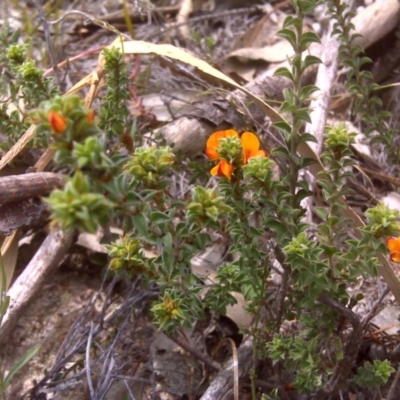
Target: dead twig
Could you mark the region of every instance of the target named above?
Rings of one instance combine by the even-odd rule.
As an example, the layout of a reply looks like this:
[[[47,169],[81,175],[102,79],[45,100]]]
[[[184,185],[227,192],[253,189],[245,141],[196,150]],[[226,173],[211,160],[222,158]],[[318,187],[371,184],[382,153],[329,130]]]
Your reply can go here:
[[[387,399],[388,400],[395,400],[398,395],[398,394],[395,393],[398,381],[399,381],[400,377],[400,365],[397,369],[395,376],[391,385],[388,393],[386,397]]]
[[[55,73],[56,79],[61,91],[64,91],[64,85],[61,77],[61,73],[58,67],[53,44],[52,38],[50,33],[49,24],[45,16],[43,8],[41,2],[38,0],[33,0],[33,2],[38,11],[39,17],[42,23],[46,42],[47,44],[50,60]]]
[[[37,252],[23,272],[17,279],[7,293],[10,298],[9,306],[0,327],[0,342],[3,342],[15,325],[27,305],[29,304],[40,289],[44,280],[54,268],[58,266],[69,249],[72,242],[73,234],[64,232],[60,230],[52,230],[49,234]]]
[[[378,309],[386,295],[390,293],[390,290],[388,286],[386,286],[375,303],[371,308],[367,314],[363,317],[361,323],[364,331],[370,321],[377,313]]]
[[[192,0],[182,0],[181,3],[179,11],[177,15],[176,20],[177,24],[180,25],[179,30],[181,35],[185,40],[189,40],[190,36],[190,32],[189,27],[187,23],[189,19],[189,17],[193,10],[193,4]]]
[[[35,173],[30,173],[19,175],[13,175],[0,177],[0,204],[4,204],[18,202],[24,200],[47,195],[55,188],[63,188],[65,181],[65,176],[61,174],[49,172],[39,172]]]
[[[321,57],[322,63],[318,65],[318,70],[315,85],[320,89],[313,94],[313,99],[310,103],[311,115],[310,113],[311,123],[306,123],[305,131],[314,135],[317,140],[317,143],[310,143],[310,145],[319,156],[321,154],[324,142],[323,137],[325,129],[329,107],[331,91],[336,77],[338,66],[339,41],[334,37],[332,37],[332,25],[330,30],[323,37],[324,51]]]
[[[315,398],[321,399],[333,396],[338,392],[350,374],[354,364],[363,339],[363,327],[357,314],[330,297],[327,294],[323,293],[319,295],[318,300],[334,310],[349,321],[352,326],[353,330],[347,342],[344,347],[344,356],[336,365],[332,374],[328,382],[315,394]]]

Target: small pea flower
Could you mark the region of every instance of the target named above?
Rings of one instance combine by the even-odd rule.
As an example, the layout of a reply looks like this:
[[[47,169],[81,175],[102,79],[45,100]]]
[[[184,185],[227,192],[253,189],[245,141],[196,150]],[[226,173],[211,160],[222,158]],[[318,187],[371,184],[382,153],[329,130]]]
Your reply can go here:
[[[244,164],[248,163],[250,159],[257,157],[267,157],[267,152],[259,149],[260,147],[260,142],[257,136],[254,134],[250,132],[244,132],[241,137],[242,147],[243,145],[244,160]]]
[[[260,142],[256,135],[250,132],[244,132],[240,138],[237,132],[232,129],[222,131],[218,131],[212,134],[207,141],[206,150],[206,155],[212,160],[219,160],[218,164],[209,172],[214,176],[217,175],[221,177],[225,177],[230,181],[234,172],[234,168],[248,163],[249,159],[260,156],[266,157],[267,153],[263,150],[259,150]]]
[[[390,258],[392,261],[396,263],[400,263],[400,237],[390,237],[386,239],[386,244],[390,252]]]
[[[225,177],[230,180],[233,172],[233,167],[232,163],[225,159],[221,159],[219,152],[220,148],[220,140],[228,138],[238,138],[238,133],[234,130],[228,130],[224,131],[218,131],[212,134],[207,141],[206,149],[206,153],[208,157],[212,160],[219,160],[218,164],[213,168],[212,168],[210,172],[212,176],[217,175],[221,177]]]
[[[66,131],[67,124],[66,120],[60,114],[53,110],[51,110],[48,115],[48,119],[51,127],[54,132],[58,134],[62,134]]]
[[[89,123],[93,123],[95,120],[95,114],[93,110],[89,110],[87,116],[87,120]]]

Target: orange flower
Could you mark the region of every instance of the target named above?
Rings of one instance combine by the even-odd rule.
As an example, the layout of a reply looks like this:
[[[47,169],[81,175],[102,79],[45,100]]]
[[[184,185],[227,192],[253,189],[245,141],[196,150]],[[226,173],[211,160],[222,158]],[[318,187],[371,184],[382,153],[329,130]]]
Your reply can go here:
[[[90,110],[88,113],[87,117],[87,121],[91,123],[94,122],[95,118],[95,114],[93,110]]]
[[[224,138],[233,137],[239,137],[238,133],[232,129],[222,131],[218,131],[212,134],[207,141],[206,150],[207,156],[212,160],[220,160],[218,164],[210,171],[213,176],[217,175],[231,180],[233,169],[233,165],[226,160],[220,158],[218,151],[219,147],[219,141]],[[256,135],[250,132],[244,132],[240,138],[243,150],[243,164],[247,164],[251,158],[259,156],[266,157],[267,153],[263,150],[259,150],[260,142]]]
[[[230,130],[223,131],[219,131],[215,132],[208,138],[206,146],[206,153],[208,157],[212,160],[220,159],[219,158],[218,152],[219,144],[219,140],[223,138],[232,137],[238,137],[238,133],[234,130],[230,129]]]
[[[218,164],[213,168],[210,171],[211,175],[213,176],[217,175],[221,177],[225,177],[229,180],[231,180],[232,175],[233,171],[233,165],[228,162],[229,161],[224,160],[220,160]]]
[[[386,244],[390,252],[390,258],[393,262],[398,263],[400,263],[400,237],[394,238],[396,237],[390,237],[386,240]]]
[[[225,131],[218,131],[214,133],[208,138],[206,148],[206,153],[208,157],[212,160],[219,160],[218,147],[219,149],[219,140],[223,138],[232,137],[238,137],[238,133],[234,130],[227,130]],[[228,161],[224,160],[220,160],[218,164],[213,168],[212,168],[210,172],[212,176],[217,175],[221,177],[225,177],[230,180],[232,175],[233,170],[233,166]]]
[[[66,129],[67,123],[65,119],[59,114],[56,111],[52,110],[49,113],[48,117],[50,125],[53,131],[58,134],[63,134]]]
[[[241,137],[242,144],[243,148],[244,160],[244,164],[247,164],[250,159],[256,157],[260,156],[265,157],[267,156],[267,152],[259,149],[260,145],[260,141],[256,135],[250,132],[244,132]]]

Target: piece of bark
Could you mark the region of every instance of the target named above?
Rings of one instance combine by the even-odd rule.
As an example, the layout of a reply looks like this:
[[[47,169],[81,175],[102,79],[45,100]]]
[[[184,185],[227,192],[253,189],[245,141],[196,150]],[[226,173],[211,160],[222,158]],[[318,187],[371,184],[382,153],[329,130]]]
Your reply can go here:
[[[67,233],[56,229],[51,231],[37,252],[24,270],[14,283],[7,293],[10,298],[9,306],[0,327],[0,343],[4,343],[4,341],[17,322],[26,306],[28,306],[40,289],[45,279],[55,267],[57,267],[71,246],[73,235],[72,233]]]
[[[355,27],[355,31],[363,36],[356,38],[353,44],[361,44],[365,49],[375,43],[397,27],[399,22],[400,4],[399,0],[379,0],[381,1],[376,1],[358,13],[352,20]]]
[[[47,204],[38,199],[30,199],[2,205],[0,205],[0,235],[9,236],[15,230],[21,228],[34,228],[42,226],[46,223],[50,215],[50,213]]]
[[[21,201],[35,197],[44,196],[50,193],[54,189],[63,187],[66,178],[61,174],[49,172],[36,172],[34,173],[29,173],[25,174],[0,177],[0,204],[4,204]]]

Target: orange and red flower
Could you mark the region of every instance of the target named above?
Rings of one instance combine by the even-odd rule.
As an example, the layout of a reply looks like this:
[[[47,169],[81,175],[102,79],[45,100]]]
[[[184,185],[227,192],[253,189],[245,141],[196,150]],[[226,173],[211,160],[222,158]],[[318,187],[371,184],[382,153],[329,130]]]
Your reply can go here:
[[[220,158],[218,152],[220,139],[231,137],[238,137],[238,133],[234,130],[228,130],[224,131],[218,131],[212,134],[207,141],[206,149],[206,153],[208,157],[212,160],[220,160],[218,164],[213,168],[212,168],[210,172],[213,176],[217,175],[222,177],[226,176],[225,177],[230,180],[232,175],[233,169],[233,165],[226,160]]]
[[[393,262],[398,263],[400,263],[400,237],[394,238],[396,237],[390,237],[386,240],[386,244],[390,252],[390,258]]]
[[[59,114],[56,111],[52,110],[49,113],[48,117],[50,125],[53,131],[58,134],[61,134],[65,132],[67,125],[67,123],[65,119]]]
[[[91,111],[88,111],[87,117],[87,121],[91,123],[94,122],[95,118],[95,114],[93,110],[89,110]]]
[[[219,160],[218,164],[213,168],[212,168],[210,172],[213,176],[217,175],[221,177],[225,177],[230,180],[233,173],[233,167],[232,163],[225,159],[221,158],[219,154],[220,140],[225,138],[234,137],[240,138],[239,137],[238,133],[232,129],[222,131],[218,131],[212,134],[207,141],[206,150],[207,156],[212,160]],[[242,165],[247,163],[251,158],[260,156],[264,157],[268,156],[265,150],[259,150],[260,142],[257,136],[251,132],[245,132],[241,135],[240,140],[242,145],[243,153]]]
[[[259,149],[260,147],[260,142],[257,136],[251,132],[244,132],[241,137],[242,144],[243,148],[244,160],[244,164],[247,164],[250,159],[252,158],[262,156],[260,157],[265,157],[267,156],[267,152]]]

